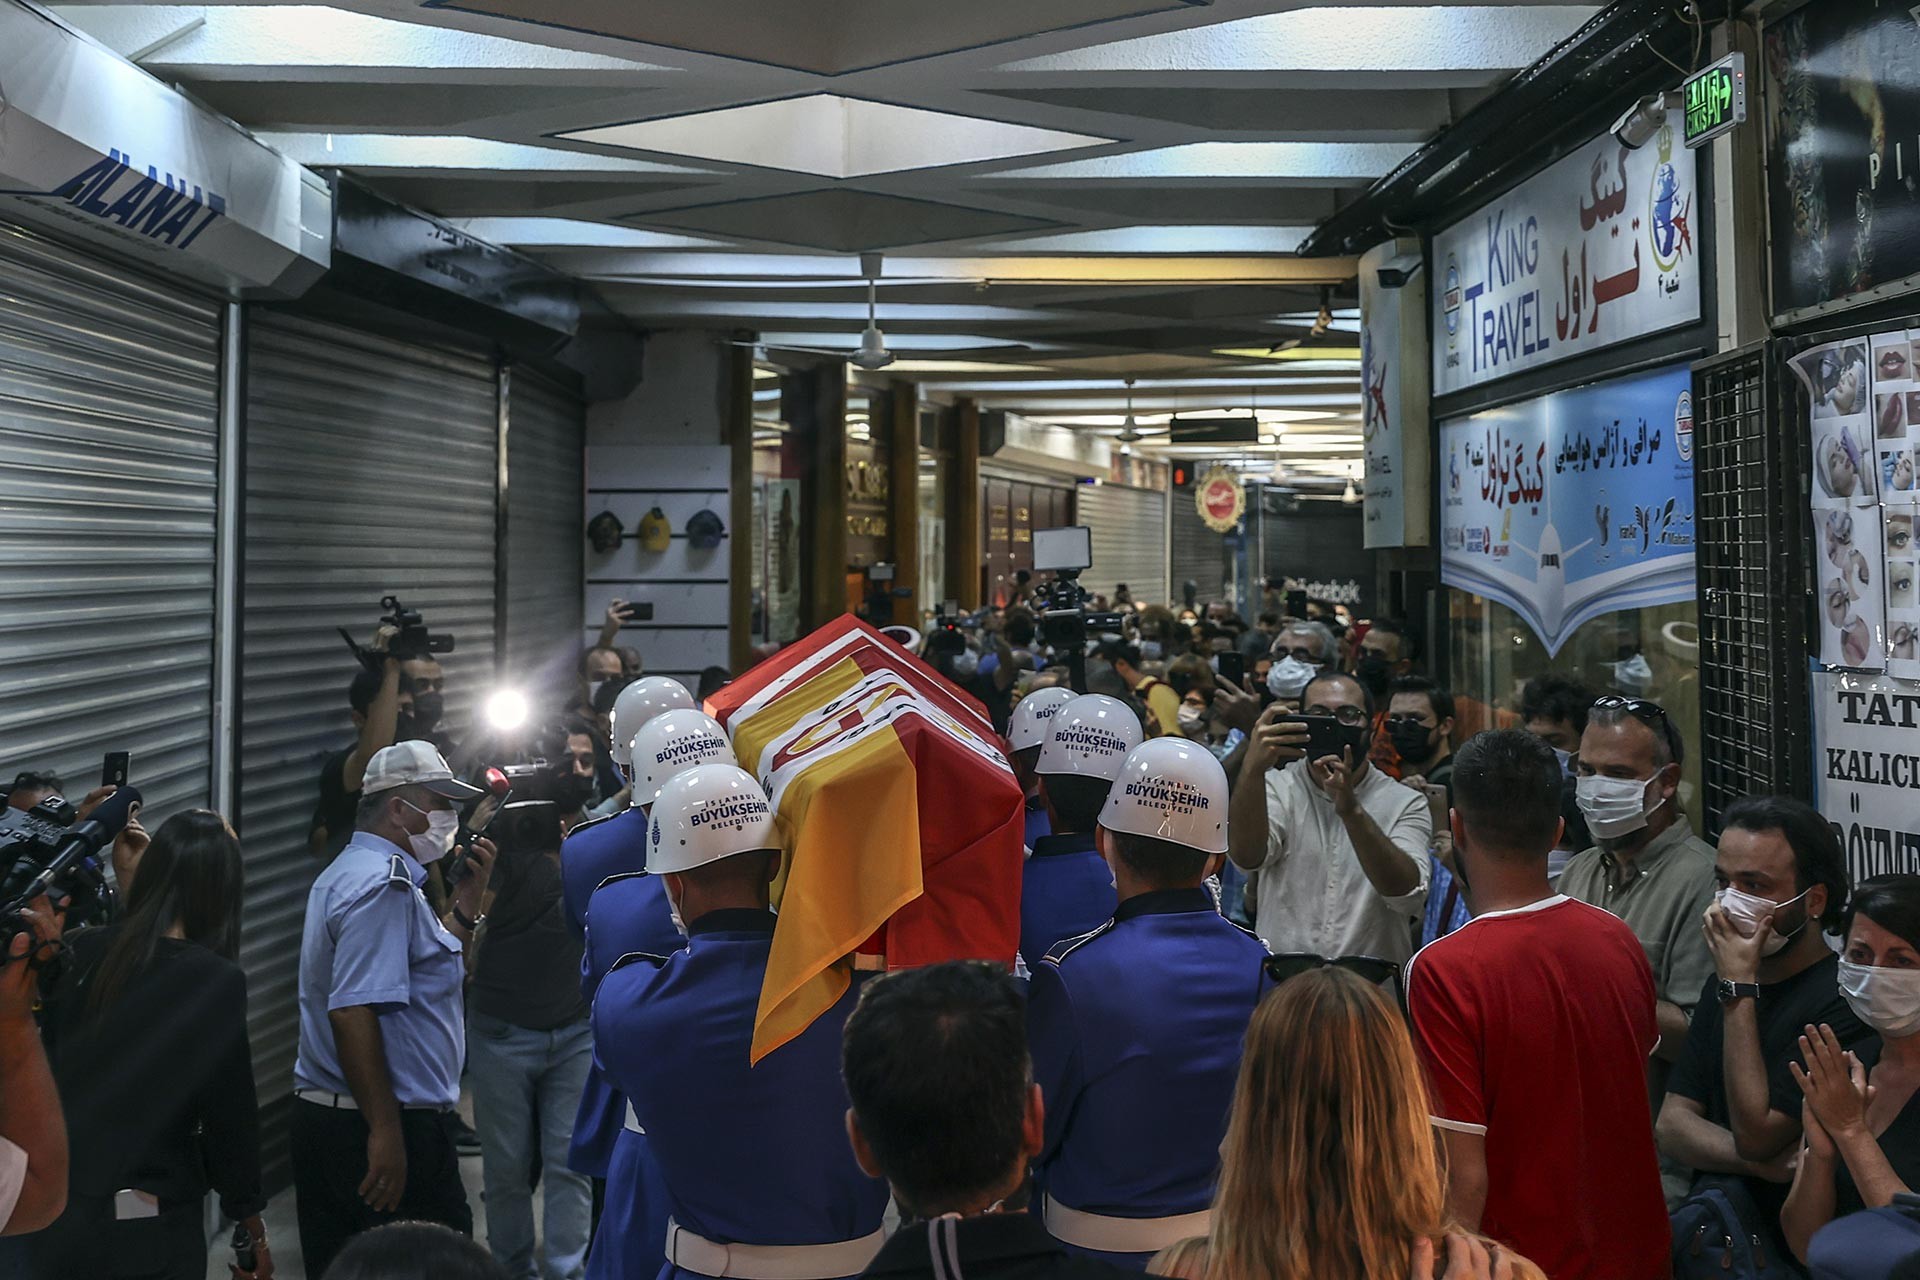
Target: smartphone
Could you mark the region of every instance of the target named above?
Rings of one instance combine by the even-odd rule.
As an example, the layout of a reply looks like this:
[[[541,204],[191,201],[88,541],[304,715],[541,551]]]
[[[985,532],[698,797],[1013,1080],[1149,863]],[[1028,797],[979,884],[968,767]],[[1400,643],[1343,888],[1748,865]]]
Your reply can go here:
[[[1286,595],[1286,614],[1291,617],[1302,618],[1306,617],[1307,593],[1304,589],[1289,590]]]
[[[1346,730],[1335,717],[1326,715],[1296,714],[1282,718],[1281,723],[1297,723],[1307,727],[1309,736],[1306,746],[1307,759],[1311,761],[1327,756],[1341,757],[1350,744],[1350,738]]]
[[[101,787],[116,787],[128,785],[130,766],[130,752],[123,751],[107,752],[103,759]]]
[[[1240,685],[1245,679],[1245,656],[1237,651],[1223,651],[1217,655],[1217,667],[1219,675],[1231,681],[1236,685]]]

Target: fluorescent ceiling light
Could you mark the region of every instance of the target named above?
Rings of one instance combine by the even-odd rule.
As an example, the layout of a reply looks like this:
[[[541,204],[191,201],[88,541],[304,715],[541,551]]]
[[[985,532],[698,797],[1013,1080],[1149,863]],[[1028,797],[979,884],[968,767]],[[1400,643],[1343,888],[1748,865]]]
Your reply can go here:
[[[624,149],[665,153],[842,178],[975,163],[1111,143],[1111,139],[824,94],[673,117],[601,126],[563,134],[568,139]]]
[[[1360,362],[1362,355],[1360,348],[1307,347],[1303,346],[1274,351],[1263,348],[1218,349],[1213,353],[1219,356],[1253,360],[1264,360],[1288,362]]]
[[[1230,254],[1293,253],[1313,228],[1289,226],[1167,225],[1129,227],[1000,239],[975,245],[975,251],[1008,254],[1035,252],[1102,254]]]

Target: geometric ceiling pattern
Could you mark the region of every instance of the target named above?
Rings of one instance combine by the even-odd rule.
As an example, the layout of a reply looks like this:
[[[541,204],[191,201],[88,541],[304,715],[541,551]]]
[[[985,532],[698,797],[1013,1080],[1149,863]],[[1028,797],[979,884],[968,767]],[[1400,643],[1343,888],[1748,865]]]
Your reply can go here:
[[[55,14],[314,167],[332,167],[591,283],[618,313],[647,328],[753,329],[771,345],[853,347],[866,320],[860,253],[884,251],[878,315],[904,359],[888,372],[1087,431],[1118,431],[1131,376],[1135,416],[1242,410],[1264,416],[1310,468],[1356,455],[1359,390],[1351,260],[1299,260],[1292,248],[1313,227],[1597,12],[1598,4],[1353,4],[1290,0],[464,0],[340,0],[340,4],[59,4]]]

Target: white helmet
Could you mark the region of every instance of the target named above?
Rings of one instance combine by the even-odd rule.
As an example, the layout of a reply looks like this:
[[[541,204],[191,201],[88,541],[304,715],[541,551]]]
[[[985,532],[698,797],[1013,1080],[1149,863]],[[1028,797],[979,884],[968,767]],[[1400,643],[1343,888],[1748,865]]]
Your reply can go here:
[[[1222,765],[1201,745],[1176,737],[1159,737],[1133,748],[1126,757],[1100,814],[1098,824],[1108,830],[1162,839],[1208,854],[1222,854],[1228,851],[1227,824],[1228,780]]]
[[[779,848],[773,814],[765,792],[752,775],[734,765],[717,763],[694,766],[670,778],[652,805],[645,870],[651,874],[685,872],[738,854]]]
[[[667,677],[652,676],[639,679],[623,688],[617,696],[610,715],[611,754],[615,763],[625,770],[630,769],[631,760],[630,749],[634,737],[647,721],[665,711],[675,709],[694,709],[695,701],[683,685]]]
[[[1140,744],[1144,734],[1137,714],[1123,702],[1103,694],[1078,695],[1060,707],[1049,724],[1048,735],[1034,769],[1037,774],[1070,774],[1114,780],[1128,752]]]
[[[735,757],[722,725],[699,710],[680,708],[660,713],[647,721],[631,742],[632,807],[643,807],[654,803],[663,785],[683,770],[706,763],[735,763]]]
[[[1044,745],[1050,723],[1065,704],[1074,700],[1077,695],[1069,688],[1062,686],[1052,686],[1031,692],[1015,707],[1009,723],[1008,736],[1010,747],[1016,751]]]

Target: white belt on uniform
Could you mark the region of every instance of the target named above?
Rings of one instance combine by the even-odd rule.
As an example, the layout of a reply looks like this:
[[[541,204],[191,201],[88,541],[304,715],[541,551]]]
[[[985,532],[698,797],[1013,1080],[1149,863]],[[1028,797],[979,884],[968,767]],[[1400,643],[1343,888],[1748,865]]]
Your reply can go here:
[[[350,1093],[342,1094],[311,1088],[296,1088],[294,1095],[296,1099],[312,1103],[332,1109],[358,1111],[360,1106]],[[400,1108],[405,1111],[422,1111],[444,1113],[454,1109],[450,1106],[422,1105],[405,1104]]]
[[[886,1239],[884,1228],[857,1240],[811,1245],[779,1245],[719,1244],[693,1233],[670,1219],[667,1230],[665,1254],[668,1263],[691,1272],[719,1280],[834,1280],[863,1273]]]
[[[624,1129],[642,1135],[646,1132],[640,1123],[632,1104],[627,1102],[623,1125]]]
[[[1046,1196],[1044,1202],[1044,1223],[1049,1233],[1062,1242],[1084,1249],[1117,1253],[1154,1253],[1187,1238],[1206,1235],[1210,1228],[1210,1210],[1202,1210],[1188,1214],[1156,1218],[1122,1218],[1090,1213],[1069,1208]]]

